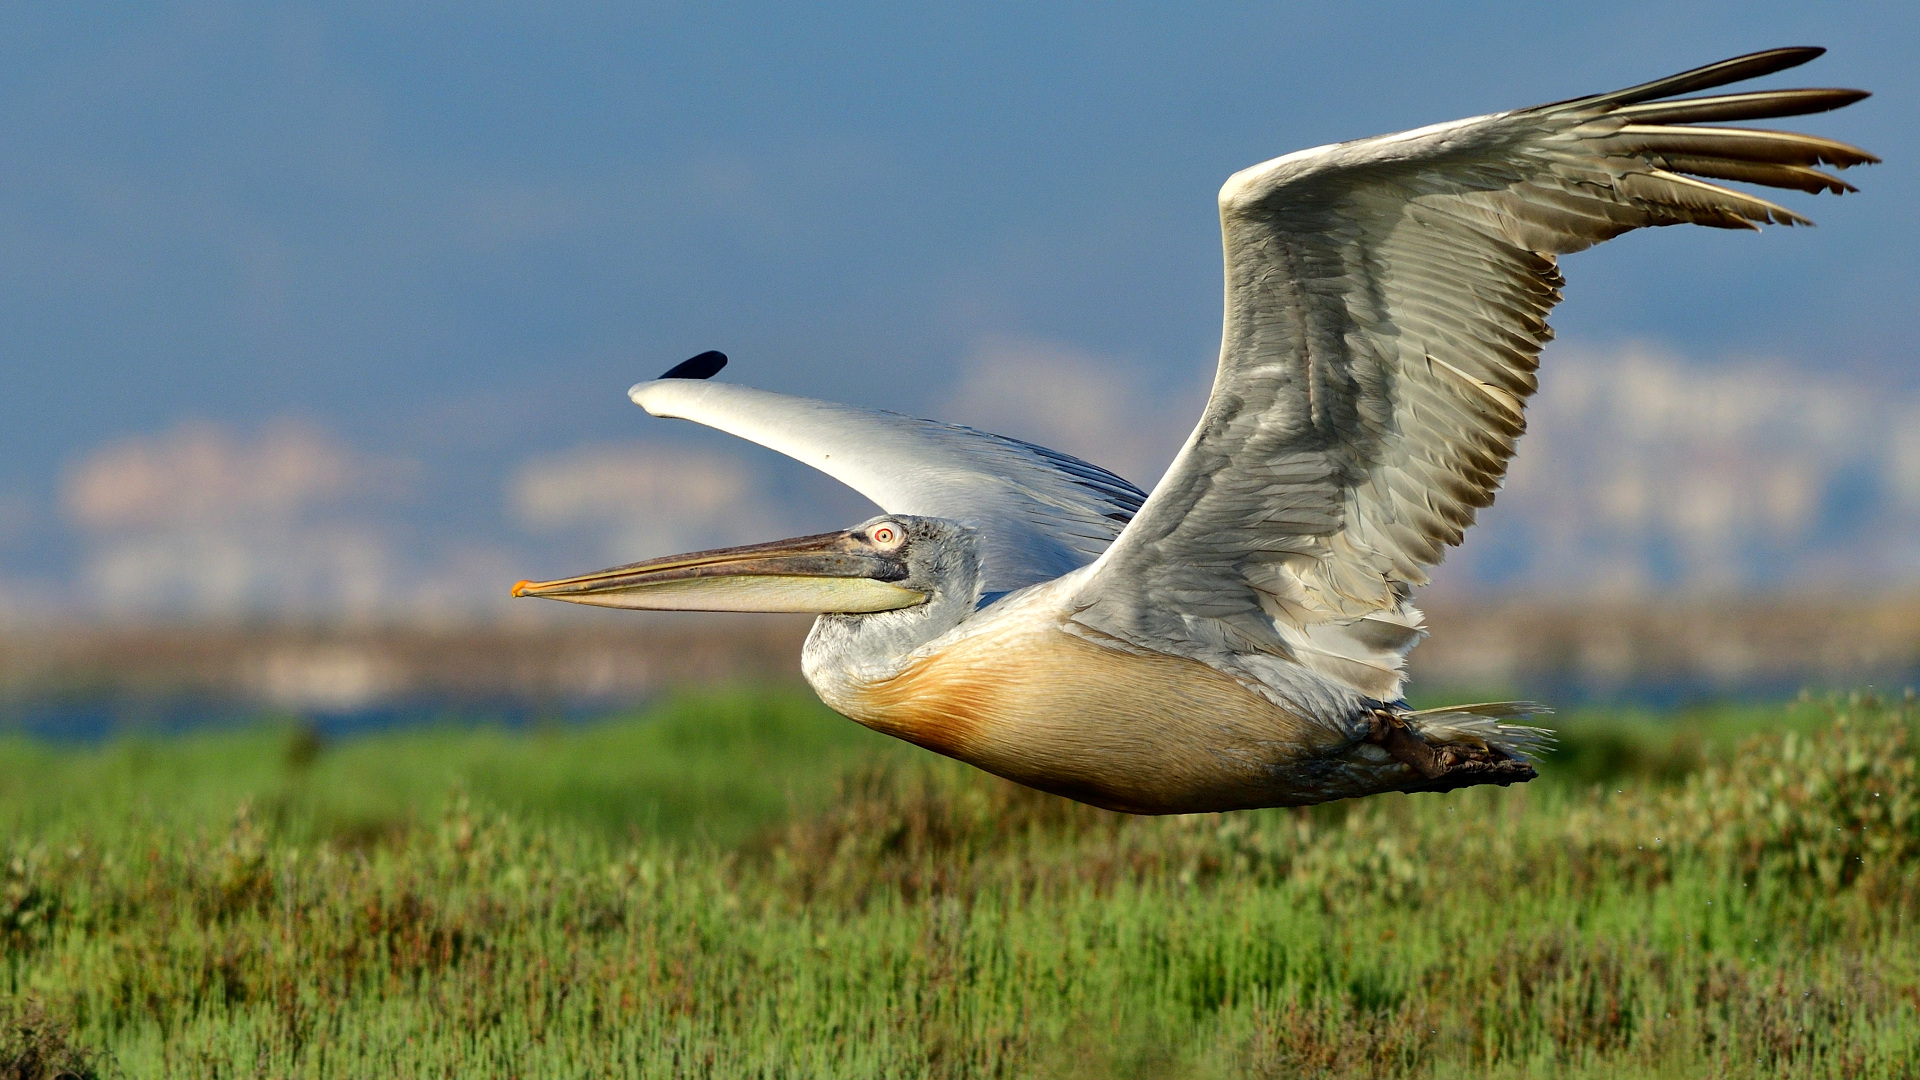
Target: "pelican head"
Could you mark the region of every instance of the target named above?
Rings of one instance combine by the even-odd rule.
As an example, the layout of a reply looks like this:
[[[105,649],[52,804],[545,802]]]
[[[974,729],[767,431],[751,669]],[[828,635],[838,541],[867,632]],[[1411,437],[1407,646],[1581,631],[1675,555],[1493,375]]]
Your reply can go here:
[[[972,560],[956,560],[955,548],[967,546],[969,532],[951,521],[902,515],[882,515],[847,530],[664,557],[550,581],[516,583],[511,594],[625,609],[809,613],[825,615],[866,615],[927,606],[931,599],[953,593],[953,569]]]

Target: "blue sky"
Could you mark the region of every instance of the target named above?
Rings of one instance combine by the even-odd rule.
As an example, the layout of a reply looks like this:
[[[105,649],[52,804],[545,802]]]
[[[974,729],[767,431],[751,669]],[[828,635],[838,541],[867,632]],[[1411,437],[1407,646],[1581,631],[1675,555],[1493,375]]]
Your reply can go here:
[[[1756,362],[1898,395],[1920,391],[1907,328],[1920,276],[1915,174],[1920,18],[1907,4],[1662,3],[1592,5],[1256,4],[1093,6],[549,4],[13,5],[0,14],[0,417],[0,580],[63,581],[87,549],[68,488],[99,449],[203,424],[245,449],[273,423],[305,423],[361,462],[404,462],[370,522],[419,559],[452,534],[533,545],[506,517],[512,474],[529,458],[636,439],[718,448],[693,433],[663,432],[624,401],[624,387],[707,347],[733,354],[732,379],[783,390],[926,413],[963,398],[969,363],[1011,341],[1087,359],[1147,398],[1185,401],[1204,380],[1219,338],[1219,258],[1214,193],[1228,172],[1292,149],[1621,86],[1755,48],[1822,43],[1831,54],[1775,84],[1862,86],[1877,97],[1805,127],[1867,146],[1890,163],[1858,173],[1859,197],[1789,200],[1822,226],[1755,237],[1685,229],[1635,235],[1567,260],[1568,299],[1555,320],[1563,341],[1596,350],[1636,343],[1706,367]],[[817,525],[858,505],[812,487],[792,518]]]

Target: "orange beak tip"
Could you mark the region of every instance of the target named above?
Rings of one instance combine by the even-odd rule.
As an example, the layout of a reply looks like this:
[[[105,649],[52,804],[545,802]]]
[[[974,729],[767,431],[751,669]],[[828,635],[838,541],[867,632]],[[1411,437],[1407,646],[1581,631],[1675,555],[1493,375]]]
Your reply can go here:
[[[527,590],[533,583],[527,580],[521,580],[512,587],[511,595],[516,598],[524,596]]]

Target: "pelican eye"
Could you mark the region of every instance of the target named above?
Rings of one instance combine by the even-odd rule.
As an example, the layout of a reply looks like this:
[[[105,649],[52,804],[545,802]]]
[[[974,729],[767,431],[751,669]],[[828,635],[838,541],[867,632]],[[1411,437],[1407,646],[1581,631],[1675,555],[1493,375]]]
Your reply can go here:
[[[870,540],[877,545],[885,547],[892,547],[899,543],[901,536],[901,531],[898,526],[889,523],[876,526],[869,533]]]

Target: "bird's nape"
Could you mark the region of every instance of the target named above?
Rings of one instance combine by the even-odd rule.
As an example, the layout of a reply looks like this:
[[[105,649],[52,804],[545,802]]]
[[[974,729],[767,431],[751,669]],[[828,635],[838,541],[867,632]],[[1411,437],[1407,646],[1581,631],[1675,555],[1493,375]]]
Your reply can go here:
[[[753,545],[696,552],[640,562],[567,578],[541,582],[521,581],[511,589],[514,597],[531,596],[604,607],[661,610],[822,613],[871,613],[913,606],[926,601],[925,594],[898,583],[908,575],[905,561],[887,547],[884,526],[806,536]]]

